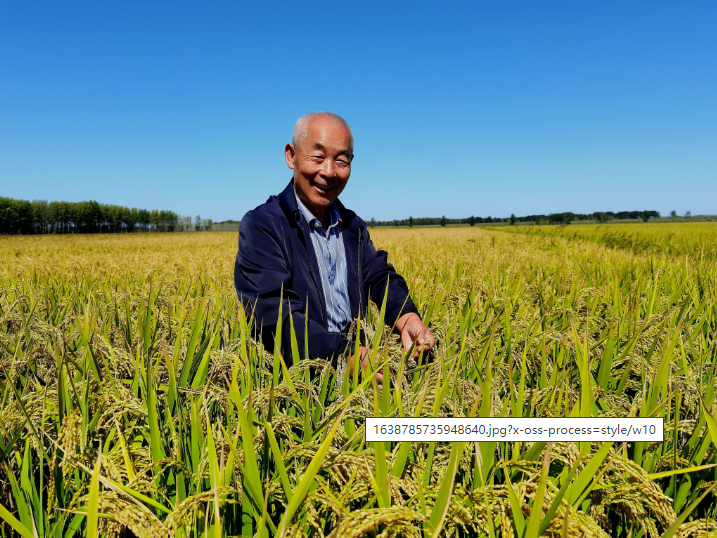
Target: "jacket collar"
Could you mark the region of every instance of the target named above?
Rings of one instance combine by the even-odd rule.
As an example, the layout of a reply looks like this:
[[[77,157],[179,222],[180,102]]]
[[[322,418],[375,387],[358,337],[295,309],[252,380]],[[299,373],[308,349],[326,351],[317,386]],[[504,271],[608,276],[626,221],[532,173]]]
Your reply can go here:
[[[292,226],[296,226],[298,224],[300,216],[294,193],[293,182],[294,184],[293,177],[287,186],[277,197],[278,202],[287,219]]]
[[[301,218],[295,195],[293,177],[287,186],[277,197],[279,204],[286,216],[289,223],[293,226],[297,226]],[[349,229],[356,223],[352,212],[346,209],[344,205],[337,198],[335,205],[339,212],[341,220],[341,225],[342,229]]]
[[[316,226],[320,226],[318,219],[309,211],[295,193],[296,200],[300,213],[310,228]],[[338,225],[340,230],[342,221],[336,205],[335,203],[330,206],[330,218],[329,229],[330,229]]]

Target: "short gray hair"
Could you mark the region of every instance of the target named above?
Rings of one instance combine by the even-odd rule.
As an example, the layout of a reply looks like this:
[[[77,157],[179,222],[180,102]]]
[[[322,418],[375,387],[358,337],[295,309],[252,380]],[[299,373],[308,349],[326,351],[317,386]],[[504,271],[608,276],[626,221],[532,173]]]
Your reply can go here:
[[[347,128],[351,136],[351,145],[350,149],[353,153],[353,134],[351,129],[347,122],[340,116],[334,113],[322,111],[309,112],[298,119],[294,126],[292,139],[292,143],[295,147],[305,139],[308,135],[308,124],[314,119],[321,117],[327,117]]]

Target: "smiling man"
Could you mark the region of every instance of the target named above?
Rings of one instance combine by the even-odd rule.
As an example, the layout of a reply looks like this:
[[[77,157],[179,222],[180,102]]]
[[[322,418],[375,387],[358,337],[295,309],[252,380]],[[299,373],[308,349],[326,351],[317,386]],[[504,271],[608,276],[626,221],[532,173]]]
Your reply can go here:
[[[313,112],[300,118],[295,125],[292,142],[285,147],[286,163],[293,172],[293,178],[283,192],[246,214],[241,223],[234,278],[238,295],[248,312],[254,315],[255,328],[260,331],[266,349],[273,349],[280,309],[282,328],[281,350],[286,360],[291,361],[290,329],[292,320],[302,358],[307,348],[311,358],[331,359],[336,366],[340,360],[348,360],[350,371],[353,367],[353,345],[346,336],[354,319],[365,318],[369,299],[381,306],[386,292],[386,324],[394,324],[407,350],[415,343],[415,353],[433,348],[436,340],[420,318],[404,280],[387,261],[387,253],[374,248],[366,223],[337,200],[350,178],[353,156],[353,137],[350,127],[340,116],[325,112]],[[360,346],[361,362],[368,366],[366,347]],[[383,376],[379,373],[375,376],[380,382]]]

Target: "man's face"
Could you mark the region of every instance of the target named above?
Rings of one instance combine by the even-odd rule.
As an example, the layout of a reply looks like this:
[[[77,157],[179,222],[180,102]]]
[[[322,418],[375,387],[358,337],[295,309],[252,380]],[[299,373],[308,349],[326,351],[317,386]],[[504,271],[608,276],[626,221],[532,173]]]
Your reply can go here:
[[[326,210],[338,197],[346,186],[351,173],[352,149],[352,139],[350,131],[331,117],[319,117],[311,120],[308,126],[306,138],[297,145],[287,144],[285,150],[286,161],[289,167],[294,170],[294,181],[297,195],[307,208],[322,221]]]

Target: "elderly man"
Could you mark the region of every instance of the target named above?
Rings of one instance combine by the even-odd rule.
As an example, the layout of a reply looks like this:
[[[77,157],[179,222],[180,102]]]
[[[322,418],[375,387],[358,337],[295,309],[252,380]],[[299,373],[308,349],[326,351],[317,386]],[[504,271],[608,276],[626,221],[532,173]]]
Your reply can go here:
[[[287,360],[291,358],[290,319],[293,323],[301,356],[307,348],[311,357],[331,359],[336,366],[339,360],[348,360],[350,372],[353,368],[353,345],[346,336],[353,320],[365,316],[369,299],[381,306],[386,292],[386,323],[395,325],[407,350],[415,343],[416,356],[421,349],[430,350],[435,344],[434,338],[419,316],[404,280],[387,261],[387,254],[374,248],[365,222],[338,200],[350,177],[353,154],[353,134],[346,121],[331,112],[313,112],[300,118],[294,127],[292,143],[285,146],[286,163],[293,172],[293,179],[283,191],[244,216],[241,223],[234,279],[237,292],[246,309],[254,315],[254,321],[267,349],[273,349],[281,304],[282,353]],[[364,366],[368,366],[367,350],[361,345],[360,359]],[[378,372],[376,379],[382,382],[382,375]],[[308,345],[304,340],[308,333]]]

